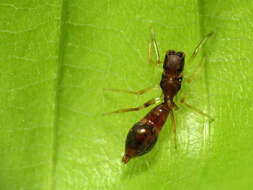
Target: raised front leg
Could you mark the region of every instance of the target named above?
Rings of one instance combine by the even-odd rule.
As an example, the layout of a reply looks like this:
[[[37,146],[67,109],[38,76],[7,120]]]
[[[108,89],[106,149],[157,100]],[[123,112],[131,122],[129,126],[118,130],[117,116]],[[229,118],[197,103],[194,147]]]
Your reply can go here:
[[[160,57],[157,43],[155,39],[153,28],[150,28],[150,32],[151,34],[149,43],[148,54],[149,63],[152,63],[152,57],[151,59],[152,52],[151,54],[152,50],[152,44],[153,46],[155,51],[156,57],[156,64],[160,64],[161,63],[160,61]]]
[[[209,33],[203,38],[195,49],[188,62],[186,63],[190,64],[194,59],[198,53],[199,51],[210,37],[216,32],[214,31],[213,31]]]

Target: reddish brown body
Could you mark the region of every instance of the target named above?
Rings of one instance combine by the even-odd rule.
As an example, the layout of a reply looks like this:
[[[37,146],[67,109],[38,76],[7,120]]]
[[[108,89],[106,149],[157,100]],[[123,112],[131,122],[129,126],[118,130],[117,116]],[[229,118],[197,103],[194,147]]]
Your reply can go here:
[[[174,104],[173,99],[174,97],[180,89],[181,87],[182,77],[182,73],[184,66],[184,60],[185,54],[182,52],[176,52],[173,50],[168,50],[166,54],[163,66],[164,71],[162,75],[162,79],[160,83],[160,88],[161,86],[164,96],[164,102],[168,102],[172,105]]]
[[[135,156],[140,156],[150,151],[154,146],[157,140],[159,133],[167,118],[169,113],[175,106],[173,99],[181,87],[182,76],[182,72],[184,67],[184,58],[185,56],[183,52],[176,52],[173,50],[169,50],[166,54],[164,61],[163,68],[164,70],[160,84],[164,95],[164,103],[160,104],[151,110],[142,120],[138,122],[132,127],[127,136],[125,148],[125,154],[122,159],[123,162],[126,163],[132,158],[137,157]]]
[[[141,120],[134,125],[129,132],[127,136],[125,148],[125,153],[122,159],[123,162],[126,163],[131,159],[137,156],[140,156],[150,151],[154,146],[158,138],[160,132],[169,114],[170,113],[174,135],[175,149],[176,147],[176,128],[175,123],[174,114],[173,110],[178,108],[173,99],[181,88],[181,83],[183,79],[183,74],[185,54],[182,52],[177,52],[173,50],[167,50],[163,64],[163,69],[162,78],[160,84],[163,94],[163,102],[154,108]],[[153,30],[151,28],[151,40],[149,46],[149,59],[152,63],[151,56],[151,48],[152,42],[155,49],[156,55],[156,63],[159,64],[160,60],[157,44],[154,38]],[[131,108],[120,110],[115,111],[110,113],[116,113],[132,111],[137,111],[141,109],[145,108],[153,104],[158,103],[153,99],[152,99],[141,106],[135,108]],[[214,33],[214,30],[206,35],[195,49],[192,55],[189,60],[190,63],[197,54],[199,50],[204,44]],[[184,105],[193,110],[213,120],[213,118],[201,111],[191,106],[184,102],[184,98],[182,98],[181,101]],[[122,91],[132,94],[142,94],[151,88],[147,88],[140,91],[135,92],[129,91]],[[121,90],[113,90],[119,92],[123,90]],[[194,75],[192,77],[188,82],[192,80]],[[197,75],[197,71],[193,74]],[[205,59],[203,59],[203,63]]]
[[[145,117],[134,125],[129,132],[127,136],[125,150],[125,154],[122,159],[123,162],[126,163],[132,158],[138,156],[140,156],[148,152],[152,149],[156,142],[159,134],[162,127],[166,121],[170,110],[167,103],[162,103],[157,106],[150,111]]]
[[[137,111],[145,108],[151,105],[156,104],[162,100],[163,102],[154,108],[142,119],[133,126],[130,130],[127,136],[125,147],[125,153],[122,159],[123,162],[126,163],[131,159],[138,156],[145,154],[151,150],[154,146],[157,141],[160,132],[163,126],[166,121],[169,114],[170,114],[172,127],[174,133],[174,137],[175,149],[176,147],[176,127],[174,114],[174,110],[178,110],[178,106],[175,104],[174,99],[178,92],[181,88],[181,84],[183,79],[183,72],[185,61],[185,54],[182,52],[177,52],[173,50],[168,50],[165,55],[165,58],[163,64],[163,70],[162,77],[160,82],[160,86],[163,93],[163,97],[159,97],[153,98],[141,105],[137,107],[127,108],[105,113],[105,115],[109,114],[129,112],[132,111]],[[151,36],[149,44],[149,62],[152,63],[151,55],[152,43],[156,54],[156,63],[160,65],[160,57],[157,44],[155,39],[153,31],[151,27]],[[205,36],[200,42],[189,59],[187,64],[191,63],[201,48],[206,42],[214,33],[216,31],[212,31]],[[140,95],[154,88],[154,86],[153,86],[137,91],[133,91],[117,89],[106,89],[106,90],[131,94]],[[187,107],[200,114],[207,117],[213,121],[214,119],[209,115],[186,103],[185,102],[183,97],[180,102]],[[187,82],[190,83],[197,74],[199,70],[196,70],[192,77],[188,78]],[[199,66],[205,62],[205,58],[203,58]]]

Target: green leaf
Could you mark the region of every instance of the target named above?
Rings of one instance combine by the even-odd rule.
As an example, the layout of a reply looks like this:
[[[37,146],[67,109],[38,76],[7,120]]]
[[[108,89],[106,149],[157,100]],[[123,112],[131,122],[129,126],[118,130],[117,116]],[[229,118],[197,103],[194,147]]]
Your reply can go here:
[[[252,19],[253,2],[249,0],[243,1],[209,1],[205,0],[193,1],[146,1],[142,0],[132,1],[33,1],[1,0],[0,5],[0,83],[1,87],[0,100],[0,171],[0,189],[45,189],[49,190],[58,189],[86,190],[103,189],[239,189],[251,189],[253,172],[252,150],[253,140],[252,98],[253,88]],[[137,106],[152,98],[161,95],[161,90],[155,90],[139,96],[103,91],[103,88],[116,88],[130,90],[139,90],[160,82],[162,70],[158,67],[148,63],[148,43],[150,35],[149,30],[151,26],[154,30],[162,59],[168,48],[186,52],[186,62],[199,42],[209,31],[216,30],[215,35],[206,43],[193,63],[185,66],[185,77],[190,76],[196,69],[202,57],[206,56],[206,63],[197,78],[190,84],[184,83],[177,99],[179,110],[175,112],[177,129],[177,150],[174,149],[173,135],[170,120],[167,121],[154,148],[150,153],[132,160],[126,166],[121,163],[126,135],[130,128],[152,108],[145,109],[138,112],[101,116],[102,112],[107,112],[122,108]],[[186,97],[186,102],[214,117],[215,122],[209,122],[206,118],[191,111],[178,102],[182,96]]]

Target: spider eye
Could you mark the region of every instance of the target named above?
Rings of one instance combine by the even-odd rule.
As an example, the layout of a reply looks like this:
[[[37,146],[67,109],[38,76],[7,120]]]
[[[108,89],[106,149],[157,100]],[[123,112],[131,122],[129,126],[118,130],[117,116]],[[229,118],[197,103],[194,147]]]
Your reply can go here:
[[[175,51],[173,50],[169,50],[167,53],[167,55],[174,55],[175,53]]]
[[[184,53],[182,52],[177,52],[176,55],[178,55],[180,57],[184,57]]]

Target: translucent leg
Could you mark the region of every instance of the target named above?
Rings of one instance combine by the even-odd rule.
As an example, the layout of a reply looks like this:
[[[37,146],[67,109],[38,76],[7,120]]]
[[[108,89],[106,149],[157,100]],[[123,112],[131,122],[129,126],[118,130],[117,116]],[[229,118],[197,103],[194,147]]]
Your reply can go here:
[[[138,95],[141,95],[153,89],[158,88],[159,88],[159,85],[154,85],[140,90],[138,91],[131,91],[127,90],[115,89],[106,88],[103,90],[109,91],[123,93]]]
[[[174,139],[175,149],[177,149],[176,135],[176,127],[174,113],[173,109],[172,109],[170,114],[171,118],[173,131],[174,135]]]
[[[210,119],[211,122],[214,121],[214,118],[209,115],[194,107],[186,103],[185,102],[185,98],[182,98],[181,101],[182,105],[183,104],[190,109],[200,114],[201,115],[202,115]]]
[[[203,67],[204,63],[205,63],[206,59],[204,56],[201,60],[200,64],[197,66],[197,68],[191,77],[187,79],[188,84],[189,83],[193,81],[193,78],[194,80],[199,73]]]
[[[156,56],[156,64],[162,63],[160,61],[160,57],[157,43],[155,39],[153,28],[150,28],[150,32],[151,34],[149,44],[148,53],[149,63],[152,63],[151,53],[152,47],[152,43],[153,45],[155,50]]]
[[[154,98],[146,102],[142,105],[137,107],[131,108],[121,109],[111,112],[104,113],[103,115],[107,115],[117,113],[121,113],[134,111],[138,111],[149,106],[153,104],[156,104],[160,102],[162,98],[160,97],[156,98]]]
[[[188,62],[189,65],[194,59],[198,53],[199,51],[206,42],[215,32],[216,31],[213,31],[209,33],[203,38],[195,49]]]

